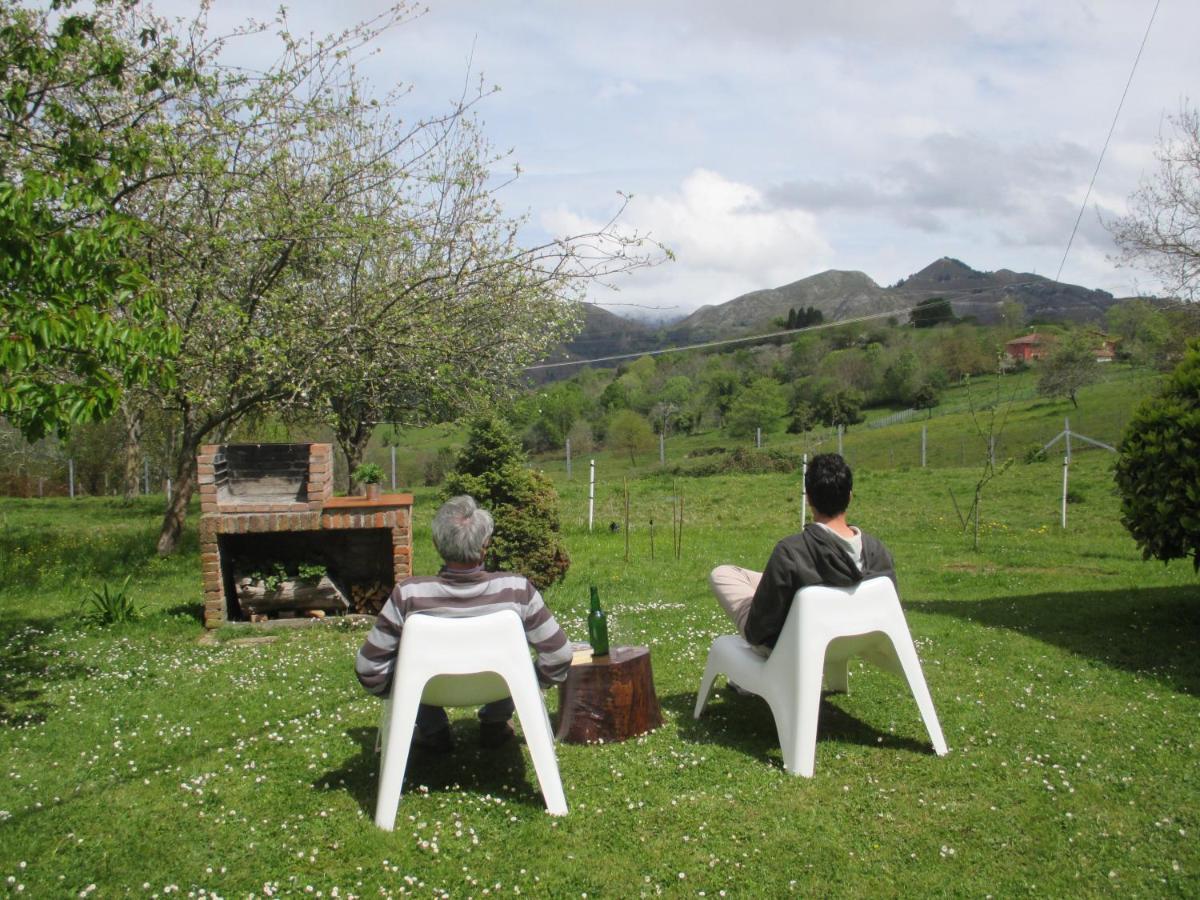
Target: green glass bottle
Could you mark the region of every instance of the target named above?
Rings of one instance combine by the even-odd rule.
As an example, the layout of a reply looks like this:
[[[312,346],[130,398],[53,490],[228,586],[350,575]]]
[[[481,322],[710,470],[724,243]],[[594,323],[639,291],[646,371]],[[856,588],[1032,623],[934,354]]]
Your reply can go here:
[[[594,586],[590,586],[590,609],[587,620],[589,639],[592,649],[593,657],[603,657],[609,654],[609,643],[606,616],[600,606],[598,589]]]

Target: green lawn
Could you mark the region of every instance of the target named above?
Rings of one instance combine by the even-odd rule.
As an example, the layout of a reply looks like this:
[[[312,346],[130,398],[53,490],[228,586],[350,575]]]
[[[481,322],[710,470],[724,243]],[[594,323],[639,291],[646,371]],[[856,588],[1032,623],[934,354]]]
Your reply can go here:
[[[597,491],[597,530],[588,534],[585,478],[558,479],[572,572],[546,596],[570,636],[583,638],[588,583],[599,584],[615,643],[649,644],[666,724],[650,735],[623,744],[557,747],[571,815],[547,817],[524,744],[487,754],[476,749],[470,711],[454,719],[460,750],[446,759],[413,758],[394,834],[372,826],[377,759],[372,752],[379,707],[354,681],[351,662],[365,632],[328,624],[247,642],[250,629],[225,629],[212,644],[202,640],[194,516],[182,555],[162,562],[151,554],[161,497],[128,508],[108,500],[0,500],[0,883],[27,896],[122,895],[517,896],[1037,895],[1198,895],[1199,889],[1200,584],[1189,563],[1145,563],[1119,524],[1107,453],[1076,456],[1067,531],[1060,528],[1061,463],[1016,464],[984,494],[982,548],[976,554],[960,526],[947,490],[965,498],[976,476],[974,468],[874,468],[860,462],[851,519],[883,538],[895,552],[904,602],[951,753],[935,757],[906,685],[874,669],[852,669],[852,692],[823,703],[814,779],[787,776],[766,704],[719,689],[700,722],[690,713],[711,638],[730,630],[705,586],[707,569],[722,561],[760,567],[775,539],[796,526],[800,493],[795,475],[630,479],[630,533],[607,530],[624,516],[622,477],[601,476]],[[128,573],[147,617],[132,625],[101,628],[82,622],[79,605],[89,587],[119,584]],[[417,490],[416,570],[434,570],[428,523],[437,496]],[[672,489],[683,493],[684,525],[680,559],[670,551]]]

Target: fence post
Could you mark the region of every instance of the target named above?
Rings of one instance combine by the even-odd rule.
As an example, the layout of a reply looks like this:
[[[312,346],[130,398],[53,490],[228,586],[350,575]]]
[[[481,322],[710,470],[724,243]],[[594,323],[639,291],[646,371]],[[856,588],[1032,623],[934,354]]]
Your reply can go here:
[[[927,426],[923,425],[921,433],[921,467],[926,468],[926,457],[927,435]]]
[[[1061,510],[1061,527],[1065,530],[1067,523],[1067,505],[1068,483],[1068,475],[1070,458],[1069,454],[1064,456],[1063,465],[1063,480]]]
[[[659,438],[660,436],[659,445],[660,466],[665,467],[665,431],[660,431]]]
[[[761,449],[761,427],[756,427],[756,449]]]
[[[806,522],[807,505],[806,498],[806,493],[804,487],[806,481],[808,457],[808,453],[804,453],[802,459],[802,480],[801,485],[802,489],[801,500],[801,528],[805,528]]]
[[[594,507],[595,469],[595,462],[593,458],[590,462],[590,470],[588,500],[588,530],[590,534],[593,529]]]
[[[565,439],[565,451],[566,473],[569,481],[572,477],[571,441],[569,437]]]
[[[68,459],[69,479],[69,495],[71,499],[75,499],[75,471],[73,458]]]
[[[390,448],[391,474],[391,488],[394,493],[397,487],[396,464],[396,446],[393,444]]]
[[[844,456],[843,451],[843,441],[844,425],[840,424],[839,423],[837,432],[838,446],[838,454]]]
[[[143,495],[149,495],[149,464],[148,457],[144,457]]]

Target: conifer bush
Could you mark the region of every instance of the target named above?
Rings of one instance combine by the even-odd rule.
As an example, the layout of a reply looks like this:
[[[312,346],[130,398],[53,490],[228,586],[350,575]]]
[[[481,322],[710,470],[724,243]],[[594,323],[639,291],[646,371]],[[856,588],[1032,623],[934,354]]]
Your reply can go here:
[[[493,416],[484,416],[472,421],[465,447],[459,455],[454,473],[448,474],[444,491],[445,498],[467,493],[491,513],[496,523],[485,563],[488,569],[512,571],[526,576],[541,591],[565,577],[571,561],[561,541],[557,493],[548,477],[526,467],[527,459],[517,439],[503,421]]]
[[[1116,480],[1122,500],[1122,521],[1141,549],[1145,559],[1154,558],[1164,561],[1192,556],[1195,569],[1200,572],[1200,341],[1192,341],[1183,360],[1169,377],[1158,395],[1146,401],[1136,412],[1119,447]]]

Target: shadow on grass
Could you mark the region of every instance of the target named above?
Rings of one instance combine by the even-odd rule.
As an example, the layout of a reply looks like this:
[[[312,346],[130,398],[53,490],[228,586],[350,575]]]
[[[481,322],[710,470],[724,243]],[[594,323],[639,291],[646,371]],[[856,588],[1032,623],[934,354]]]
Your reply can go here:
[[[202,624],[204,616],[204,603],[198,602],[178,604],[167,609],[162,613],[167,616],[193,619]]]
[[[674,712],[680,737],[689,743],[720,744],[766,762],[781,763],[782,756],[777,728],[769,706],[761,697],[739,695],[725,686],[713,690],[699,720],[693,718],[696,693],[672,694],[660,699],[662,706]],[[824,745],[832,743],[853,744],[926,754],[933,754],[931,743],[879,730],[843,709],[830,699],[839,695],[823,694],[820,706],[817,733],[818,762]]]
[[[1200,584],[1183,587],[1148,588],[1135,590],[1046,593],[1016,597],[999,597],[976,601],[918,601],[905,603],[907,610],[955,617],[987,626],[1013,630],[1113,667],[1150,676],[1170,684],[1174,689],[1200,695]]]
[[[52,706],[42,698],[45,688],[52,683],[71,680],[83,674],[84,666],[49,655],[42,645],[44,640],[57,626],[51,618],[32,618],[7,615],[0,620],[0,727],[40,723],[45,721]]]
[[[499,748],[487,750],[478,746],[478,726],[475,721],[451,718],[456,748],[450,753],[439,754],[412,748],[407,763],[401,800],[405,794],[424,789],[431,793],[449,793],[466,790],[540,808],[545,807],[540,787],[533,770],[527,771],[521,738],[516,739]],[[358,745],[359,753],[338,769],[326,773],[313,783],[318,790],[341,790],[350,794],[368,816],[374,818],[381,758],[375,750],[377,727],[348,729],[346,735]]]

